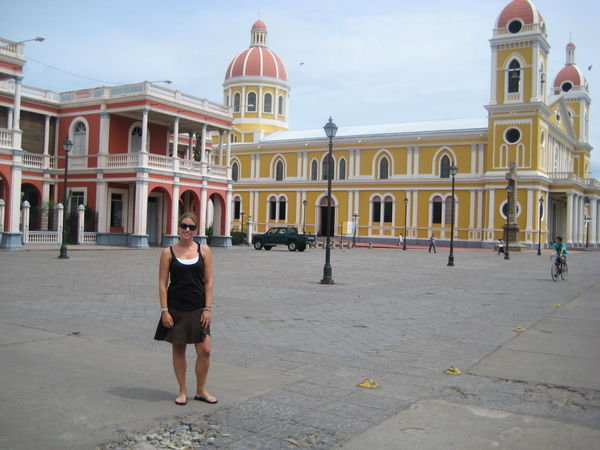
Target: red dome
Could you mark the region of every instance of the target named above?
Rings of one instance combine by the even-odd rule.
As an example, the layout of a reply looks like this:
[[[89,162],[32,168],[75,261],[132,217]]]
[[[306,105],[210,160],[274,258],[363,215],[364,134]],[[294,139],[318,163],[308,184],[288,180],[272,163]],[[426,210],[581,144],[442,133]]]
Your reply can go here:
[[[554,87],[558,89],[562,87],[563,83],[567,82],[571,83],[572,87],[584,86],[586,83],[585,78],[582,73],[580,69],[575,64],[565,65],[557,75],[554,81]]]
[[[506,6],[500,14],[497,20],[496,28],[504,28],[514,19],[520,19],[523,23],[523,25],[529,25],[537,23],[543,23],[543,18],[531,0],[514,0]]]
[[[258,20],[253,24],[252,29],[253,30],[260,30],[267,31],[267,29],[265,24],[262,20]]]
[[[242,52],[233,59],[226,71],[225,80],[236,77],[246,76],[269,77],[287,81],[287,72],[284,64],[280,58],[273,52],[265,47],[250,47]]]

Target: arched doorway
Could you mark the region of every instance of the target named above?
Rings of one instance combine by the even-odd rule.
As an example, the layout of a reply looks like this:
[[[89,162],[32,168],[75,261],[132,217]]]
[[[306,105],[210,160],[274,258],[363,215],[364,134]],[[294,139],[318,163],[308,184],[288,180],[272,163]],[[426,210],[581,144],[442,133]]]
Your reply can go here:
[[[37,188],[33,185],[28,183],[24,183],[21,187],[21,204],[25,201],[29,202],[30,207],[29,214],[29,230],[39,230],[40,228],[42,216],[41,205],[41,200],[40,202],[41,195]]]
[[[329,230],[327,226],[327,221],[328,197],[324,196],[319,203],[319,215],[320,215],[318,236],[325,236],[329,235],[330,237],[334,235],[335,225],[335,215],[336,217],[335,208],[335,202],[332,196],[331,201],[331,221],[329,224]]]
[[[212,203],[212,221],[213,235],[225,236],[225,203],[222,197],[218,194],[215,193],[209,196],[209,203]]]

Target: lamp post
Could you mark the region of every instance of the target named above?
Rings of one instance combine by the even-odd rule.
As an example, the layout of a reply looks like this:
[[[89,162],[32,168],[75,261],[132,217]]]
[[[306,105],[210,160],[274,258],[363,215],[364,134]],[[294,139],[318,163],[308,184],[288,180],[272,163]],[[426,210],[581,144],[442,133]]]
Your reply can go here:
[[[506,225],[506,231],[505,248],[504,259],[509,261],[509,240],[510,212],[511,208],[510,207],[510,195],[513,189],[511,185],[508,185],[506,189],[507,194]]]
[[[337,127],[330,116],[328,123],[324,127],[326,135],[329,139],[329,145],[327,171],[328,188],[327,189],[327,202],[326,225],[326,257],[321,284],[332,284],[335,282],[332,278],[332,267],[330,261],[330,240],[332,219],[331,216],[331,190],[332,186],[333,164],[332,165],[333,159],[332,155],[333,147],[333,138],[336,134],[338,128]]]
[[[404,202],[404,232],[403,247],[403,251],[407,250],[406,249],[407,231],[407,206],[409,201],[407,197],[405,197]]]
[[[69,153],[74,145],[71,140],[67,138],[63,141],[62,145],[65,152],[64,184],[63,189],[63,221],[62,240],[59,257],[61,259],[68,259],[66,240],[67,240],[67,217],[68,213],[67,200],[67,190]]]
[[[305,198],[302,202],[303,206],[303,225],[302,229],[304,234],[306,234],[306,211],[307,201]]]
[[[354,223],[353,230],[353,247],[355,247],[356,243],[357,224],[357,220],[359,216],[357,212],[355,211],[352,216],[353,218]]]
[[[452,178],[452,191],[451,196],[452,194],[451,211],[451,228],[450,247],[450,251],[447,266],[454,266],[453,243],[454,234],[455,206],[455,176],[457,172],[457,167],[453,164],[449,167],[449,172]]]
[[[541,257],[541,219],[543,211],[543,205],[544,201],[542,196],[540,196],[539,201],[539,205],[538,232],[538,244],[537,255]]]

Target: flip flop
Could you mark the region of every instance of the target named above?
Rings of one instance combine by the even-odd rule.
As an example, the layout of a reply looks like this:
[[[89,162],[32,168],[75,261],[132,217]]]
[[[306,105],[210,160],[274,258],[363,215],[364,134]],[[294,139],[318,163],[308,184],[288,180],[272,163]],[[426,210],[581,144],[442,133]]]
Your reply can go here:
[[[175,404],[179,406],[183,406],[187,404],[187,398],[183,401],[178,401],[177,398],[174,402]]]
[[[202,396],[196,396],[195,395],[194,400],[205,402],[209,404],[214,404],[218,403],[218,399],[217,401],[216,397],[214,401],[211,401],[208,397]]]

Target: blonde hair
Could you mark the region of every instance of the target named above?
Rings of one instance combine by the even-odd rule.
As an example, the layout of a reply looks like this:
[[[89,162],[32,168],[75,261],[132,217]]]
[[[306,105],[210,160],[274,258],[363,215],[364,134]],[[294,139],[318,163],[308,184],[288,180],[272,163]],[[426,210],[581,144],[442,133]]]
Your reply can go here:
[[[183,214],[182,214],[179,219],[179,223],[180,223],[185,219],[191,219],[197,227],[198,225],[198,217],[192,212],[187,212]]]

